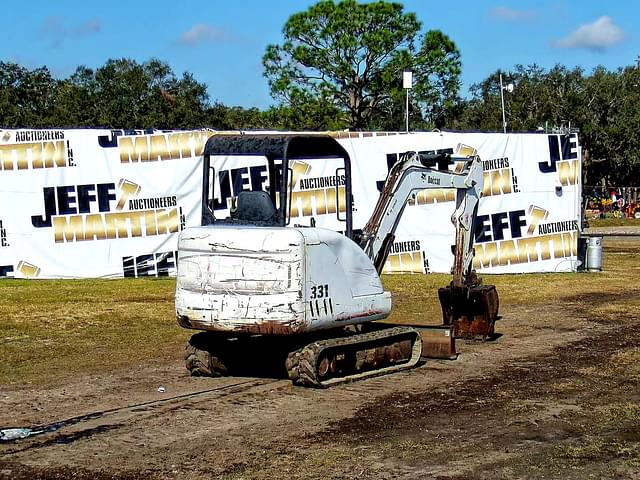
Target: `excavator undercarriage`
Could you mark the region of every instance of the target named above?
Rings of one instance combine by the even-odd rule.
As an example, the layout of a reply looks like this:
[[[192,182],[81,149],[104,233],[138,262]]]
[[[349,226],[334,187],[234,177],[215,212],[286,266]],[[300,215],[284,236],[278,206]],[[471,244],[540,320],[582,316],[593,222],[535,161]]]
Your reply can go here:
[[[193,376],[263,375],[280,377],[285,373],[294,384],[307,387],[324,388],[337,384],[412,368],[420,361],[422,352],[422,340],[417,330],[407,327],[388,327],[380,325],[373,325],[368,328],[357,326],[304,335],[268,337],[262,336],[224,336],[203,332],[194,335],[187,344],[185,359],[187,368]]]
[[[313,342],[289,354],[286,363],[288,376],[295,384],[312,387],[326,387],[336,384],[398,371],[414,367],[421,358],[422,346],[420,335],[416,330],[406,327],[395,327],[338,338],[329,338]]]

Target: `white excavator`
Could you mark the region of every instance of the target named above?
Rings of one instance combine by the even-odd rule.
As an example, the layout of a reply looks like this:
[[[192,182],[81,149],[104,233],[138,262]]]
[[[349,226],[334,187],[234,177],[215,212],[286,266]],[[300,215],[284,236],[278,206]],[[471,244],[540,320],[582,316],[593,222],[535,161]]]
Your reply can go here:
[[[476,156],[427,155],[414,152],[404,153],[390,171],[371,217],[362,231],[354,231],[351,163],[348,153],[334,138],[324,135],[213,135],[205,145],[203,161],[202,226],[185,229],[179,236],[176,299],[177,322],[183,327],[203,331],[193,336],[187,345],[186,364],[192,375],[218,376],[234,372],[229,359],[246,357],[255,363],[267,362],[271,356],[283,359],[290,379],[297,385],[320,387],[410,368],[420,361],[422,342],[418,331],[410,327],[375,323],[391,314],[391,294],[384,290],[380,277],[407,201],[419,191],[431,188],[456,188],[457,194],[452,220],[456,229],[452,283],[439,291],[445,325],[453,325],[458,336],[492,335],[498,308],[498,298],[494,286],[481,285],[472,268],[473,250],[473,225],[483,185],[482,161]],[[309,226],[291,225],[292,162],[321,162],[330,159],[343,162],[335,172],[337,202],[336,215],[344,214],[342,232],[316,227],[312,218]],[[263,159],[265,166],[260,190],[239,192],[231,200],[227,218],[216,218],[214,212],[219,181],[215,158],[249,157]],[[259,342],[262,346],[259,355],[254,350]]]

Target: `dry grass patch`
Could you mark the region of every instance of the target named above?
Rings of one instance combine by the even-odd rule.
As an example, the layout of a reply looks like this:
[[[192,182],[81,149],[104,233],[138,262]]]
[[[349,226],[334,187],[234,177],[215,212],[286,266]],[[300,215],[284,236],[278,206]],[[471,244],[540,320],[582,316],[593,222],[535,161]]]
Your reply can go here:
[[[518,398],[510,399],[503,407],[504,411],[510,416],[508,417],[517,416],[527,416],[540,411],[544,409],[544,405],[537,401],[531,401],[525,400]]]
[[[374,473],[376,469],[374,465],[364,461],[359,454],[347,446],[336,445],[319,449],[303,449],[276,454],[264,451],[260,454],[249,459],[245,463],[235,466],[234,470],[217,477],[226,480],[240,480],[244,479],[267,480],[278,478],[296,479],[309,478],[310,472],[322,472],[322,474],[313,476],[313,478],[329,478],[333,479],[354,478],[379,478]]]
[[[596,407],[594,413],[599,423],[603,423],[609,426],[620,428],[628,426],[640,427],[640,405],[633,402],[626,402],[624,403],[615,403],[604,406]]]
[[[629,226],[640,226],[640,219],[630,218],[618,218],[611,217],[607,218],[595,218],[589,220],[589,227],[606,227]]]
[[[565,394],[563,395],[573,394],[580,391],[580,390],[584,389],[585,383],[583,380],[576,378],[572,378],[565,381],[558,382],[551,385],[551,391],[556,394]]]
[[[599,437],[586,437],[577,445],[561,445],[554,447],[553,456],[576,466],[583,466],[584,461],[595,462],[608,462],[614,459],[626,459],[631,465],[636,466],[640,465],[640,444],[634,442],[630,442],[614,440],[606,440]]]
[[[600,365],[579,369],[578,372],[584,376],[606,380],[615,378],[620,384],[625,383],[631,383],[640,384],[640,348],[632,348],[614,354],[604,363]]]
[[[0,384],[43,383],[84,372],[92,372],[123,366],[129,363],[165,355],[183,343],[188,334],[176,324],[173,304],[175,279],[123,279],[119,280],[7,280],[0,282],[0,295],[3,299],[0,309],[0,316],[4,319],[0,325]]]

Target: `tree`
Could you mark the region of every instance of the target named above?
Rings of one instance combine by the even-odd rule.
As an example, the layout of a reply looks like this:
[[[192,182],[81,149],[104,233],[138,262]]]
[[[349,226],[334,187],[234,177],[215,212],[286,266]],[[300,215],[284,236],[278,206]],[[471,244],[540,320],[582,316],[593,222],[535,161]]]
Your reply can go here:
[[[178,79],[167,64],[155,58],[141,64],[131,59],[111,59],[94,71],[81,65],[70,78],[62,81],[59,88],[54,109],[54,113],[58,126],[73,126],[117,128],[154,128],[169,129],[196,128],[206,125],[205,114],[208,107],[208,96],[206,86],[196,81],[190,73],[186,72]]]
[[[603,178],[609,185],[640,185],[640,154],[638,150],[640,143],[640,69],[636,66],[623,68],[615,72],[608,71],[603,67],[598,67],[586,81],[580,127],[585,147],[589,151],[591,183]]]
[[[245,109],[239,106],[229,107],[219,102],[216,102],[206,110],[206,125],[217,130],[232,130],[255,129],[268,129],[269,126],[265,118],[265,113],[256,108]],[[276,128],[272,126],[269,128]]]
[[[207,126],[206,117],[206,113],[209,106],[209,98],[206,85],[196,81],[192,74],[185,71],[179,79],[174,77],[165,86],[156,88],[155,93],[157,102],[165,107],[164,128],[199,128]]]
[[[412,93],[422,111],[423,117],[432,123],[435,127],[440,128],[450,122],[452,115],[459,103],[459,98],[461,66],[460,53],[452,40],[439,30],[431,30],[425,35],[419,52],[414,58],[414,62],[412,66],[418,80]]]
[[[295,14],[289,18],[283,29],[284,41],[281,45],[269,45],[263,58],[264,73],[268,80],[272,96],[287,106],[296,110],[313,109],[321,104],[339,115],[332,116],[337,127],[360,129],[383,126],[394,121],[393,130],[403,123],[397,123],[404,95],[401,82],[402,70],[413,69],[416,81],[413,110],[430,122],[443,118],[457,96],[459,88],[460,58],[454,43],[439,31],[428,32],[420,43],[419,34],[421,26],[414,13],[404,13],[402,4],[383,1],[359,3],[355,0],[321,0],[306,11]]]
[[[50,110],[54,101],[58,83],[51,75],[50,71],[45,67],[29,70],[17,64],[10,62],[0,62],[0,125],[7,127],[46,127],[50,122]]]
[[[472,99],[468,102],[463,115],[456,124],[456,128],[502,131],[502,114],[500,88],[500,75],[502,74],[504,84],[513,83],[515,87],[514,93],[504,93],[505,111],[508,131],[533,131],[544,125],[558,125],[571,121],[575,124],[584,86],[583,71],[579,68],[570,71],[565,67],[557,65],[548,71],[534,64],[529,66],[516,65],[513,71],[504,72],[499,70],[492,73],[483,81],[471,86]]]
[[[583,154],[586,184],[596,185],[603,180],[610,185],[640,185],[640,154],[637,149],[640,142],[640,68],[636,65],[611,71],[599,66],[589,75],[585,75],[581,68],[570,70],[560,64],[547,71],[535,65],[524,66],[516,65],[514,71],[506,72],[495,71],[481,82],[472,86],[472,98],[466,102],[464,110],[453,125],[459,129],[501,131],[501,116],[499,76],[501,72],[504,80],[515,84],[514,92],[505,96],[507,121],[510,131],[531,131],[541,127],[570,126],[578,128]]]
[[[60,127],[90,127],[99,125],[97,105],[98,96],[96,91],[97,87],[95,83],[94,72],[90,69],[84,66],[80,66],[76,70],[69,78],[61,80],[56,96],[54,104],[52,117],[54,126]]]
[[[293,102],[287,105],[281,105],[270,108],[265,114],[269,127],[284,130],[313,130],[317,131],[328,130],[342,130],[348,125],[346,115],[335,104],[331,98],[325,97],[314,98],[310,97],[298,98]]]

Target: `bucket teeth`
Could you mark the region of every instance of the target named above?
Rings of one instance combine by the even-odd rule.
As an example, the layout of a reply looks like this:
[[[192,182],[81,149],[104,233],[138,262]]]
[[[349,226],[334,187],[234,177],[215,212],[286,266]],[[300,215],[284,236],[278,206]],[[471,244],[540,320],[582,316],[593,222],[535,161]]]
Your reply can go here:
[[[452,325],[454,336],[458,338],[486,340],[493,337],[495,322],[498,318],[499,300],[496,288],[492,285],[476,285],[469,287],[456,287],[451,286],[440,288],[438,292],[443,314],[443,325]]]

